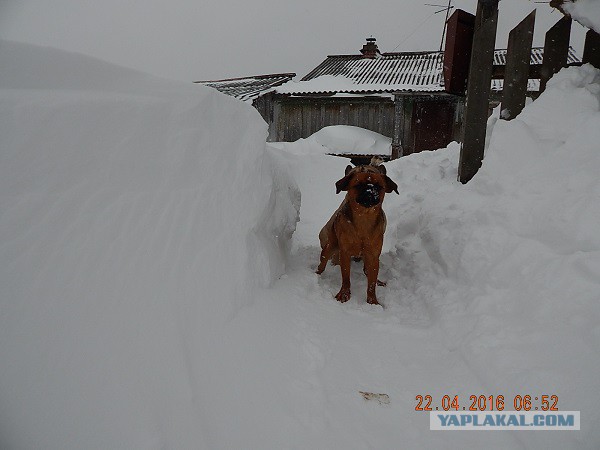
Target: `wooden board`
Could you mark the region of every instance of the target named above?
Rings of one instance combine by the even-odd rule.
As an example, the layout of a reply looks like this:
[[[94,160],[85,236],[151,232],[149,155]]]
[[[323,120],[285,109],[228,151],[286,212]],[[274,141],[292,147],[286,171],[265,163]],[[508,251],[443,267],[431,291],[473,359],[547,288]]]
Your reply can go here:
[[[503,89],[503,95],[501,109],[501,118],[510,120],[518,115],[525,106],[530,63],[536,12],[534,9],[529,15],[510,32],[509,37]]]

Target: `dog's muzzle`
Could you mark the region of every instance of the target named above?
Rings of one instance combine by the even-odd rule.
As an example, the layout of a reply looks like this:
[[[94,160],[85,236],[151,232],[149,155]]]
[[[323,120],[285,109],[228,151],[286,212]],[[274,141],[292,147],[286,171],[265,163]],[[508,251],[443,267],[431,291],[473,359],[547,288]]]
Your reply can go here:
[[[360,187],[356,200],[360,205],[368,208],[377,205],[380,201],[380,187],[371,183],[368,183]]]

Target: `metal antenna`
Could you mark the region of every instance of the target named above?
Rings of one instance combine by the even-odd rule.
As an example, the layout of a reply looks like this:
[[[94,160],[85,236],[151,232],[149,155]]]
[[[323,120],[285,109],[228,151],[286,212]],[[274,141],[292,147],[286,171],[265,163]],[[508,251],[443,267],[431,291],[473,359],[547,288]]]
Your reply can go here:
[[[453,0],[448,0],[448,4],[447,6],[436,4],[423,4],[426,6],[443,8],[439,10],[434,12],[434,14],[437,14],[444,11],[446,12],[446,15],[443,28],[439,51],[442,51],[444,42],[447,24],[448,19],[450,10],[454,8],[455,7],[451,5],[452,1]]]

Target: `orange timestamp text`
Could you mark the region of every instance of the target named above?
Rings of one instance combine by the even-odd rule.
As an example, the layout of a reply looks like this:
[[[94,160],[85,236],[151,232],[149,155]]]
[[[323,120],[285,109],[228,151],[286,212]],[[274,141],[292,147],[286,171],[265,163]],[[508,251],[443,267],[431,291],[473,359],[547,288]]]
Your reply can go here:
[[[516,395],[506,399],[504,395],[482,395],[470,395],[468,401],[459,398],[459,395],[443,395],[437,402],[432,395],[417,395],[415,399],[417,403],[415,407],[415,411],[447,411],[452,410],[459,411],[503,411],[507,406],[509,410],[520,411],[558,411],[558,395]]]

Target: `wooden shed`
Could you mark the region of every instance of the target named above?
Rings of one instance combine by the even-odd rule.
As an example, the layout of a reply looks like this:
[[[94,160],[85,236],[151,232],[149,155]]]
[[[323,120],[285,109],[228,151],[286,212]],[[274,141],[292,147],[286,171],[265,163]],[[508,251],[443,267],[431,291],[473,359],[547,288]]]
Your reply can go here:
[[[331,55],[298,82],[289,82],[275,89],[271,95],[272,115],[268,121],[270,125],[269,139],[273,141],[292,141],[309,136],[323,127],[342,124],[363,127],[393,139],[392,158],[424,150],[431,150],[446,146],[450,141],[459,139],[464,97],[446,93],[444,89],[443,76],[444,53],[439,51],[421,52],[380,53],[374,38],[369,38],[358,55]]]

